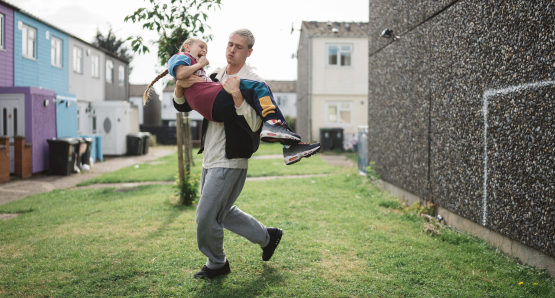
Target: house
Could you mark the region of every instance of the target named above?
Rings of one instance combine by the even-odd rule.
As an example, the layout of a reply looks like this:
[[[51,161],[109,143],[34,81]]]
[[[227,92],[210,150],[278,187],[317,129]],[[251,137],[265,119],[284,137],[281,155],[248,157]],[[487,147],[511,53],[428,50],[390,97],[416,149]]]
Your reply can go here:
[[[367,125],[368,121],[367,113],[368,101],[368,37],[367,33],[368,23],[348,23],[303,21],[301,31],[297,55],[298,62],[297,97],[297,112],[296,131],[305,140],[320,141],[320,128],[342,128],[346,140],[356,136],[358,125]]]
[[[297,85],[296,81],[281,81],[267,80],[266,82],[272,91],[274,98],[280,109],[283,115],[293,118],[296,118],[297,112],[297,108],[296,106],[297,102],[296,85]]]
[[[129,88],[130,97],[129,98],[129,102],[138,107],[138,111],[139,117],[139,124],[149,126],[161,126],[161,103],[158,95],[152,88],[151,90],[146,105],[143,105],[143,95],[148,86],[149,85],[130,85]]]

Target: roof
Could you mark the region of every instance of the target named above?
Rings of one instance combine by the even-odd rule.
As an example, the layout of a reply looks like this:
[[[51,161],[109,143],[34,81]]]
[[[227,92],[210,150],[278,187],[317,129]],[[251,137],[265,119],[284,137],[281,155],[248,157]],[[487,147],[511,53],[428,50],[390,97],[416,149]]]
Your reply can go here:
[[[143,97],[144,93],[148,86],[149,85],[145,84],[143,85],[129,85],[129,97]],[[152,99],[159,99],[158,95],[152,87],[149,93],[149,98]]]
[[[273,81],[267,80],[266,82],[269,86],[273,93],[274,92],[296,92],[296,81]]]
[[[38,21],[68,35],[69,36],[80,41],[84,43],[105,53],[106,54],[125,62],[129,64],[128,60],[117,55],[104,48],[96,46],[70,33],[39,18],[30,13],[15,6],[14,5],[2,0],[0,0],[0,4],[7,6],[9,8],[26,15]]]
[[[368,36],[368,22],[326,22],[306,21],[302,21],[302,30],[306,30],[306,33],[310,36],[337,36],[348,37],[350,36],[355,37],[364,36]]]

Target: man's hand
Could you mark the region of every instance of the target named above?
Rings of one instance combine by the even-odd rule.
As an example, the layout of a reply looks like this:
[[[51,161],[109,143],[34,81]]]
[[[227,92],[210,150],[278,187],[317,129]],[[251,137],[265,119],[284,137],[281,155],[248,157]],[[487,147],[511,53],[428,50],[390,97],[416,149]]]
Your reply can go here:
[[[178,86],[185,89],[190,87],[194,84],[200,82],[204,82],[204,79],[199,76],[195,74],[194,74],[189,77],[184,79],[178,80],[176,82],[176,86]]]
[[[232,77],[228,77],[222,84],[223,88],[225,89],[227,93],[232,94],[238,91],[240,91],[239,87],[240,85],[240,79],[234,76],[230,76]]]
[[[240,108],[244,102],[244,99],[240,91],[240,79],[234,76],[232,77],[228,77],[222,84],[223,88],[227,91],[226,92],[232,95],[234,102],[236,108]]]

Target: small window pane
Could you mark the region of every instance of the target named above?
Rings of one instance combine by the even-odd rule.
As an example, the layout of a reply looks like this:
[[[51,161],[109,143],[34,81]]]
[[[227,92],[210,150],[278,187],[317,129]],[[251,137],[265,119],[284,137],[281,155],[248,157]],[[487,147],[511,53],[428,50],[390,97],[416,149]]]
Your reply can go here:
[[[327,62],[331,65],[337,65],[337,56],[338,50],[337,46],[329,46],[329,62]]]
[[[337,121],[337,105],[329,105],[328,108],[328,122],[331,123],[336,123]]]
[[[107,60],[106,63],[106,80],[108,83],[112,83],[113,81],[113,63],[111,60]]]
[[[4,108],[3,111],[3,135],[6,136],[7,136],[7,108]]]
[[[341,111],[340,114],[340,124],[350,124],[351,122],[351,111]]]
[[[99,76],[99,56],[93,54],[91,60],[91,73],[92,77],[98,78]]]
[[[122,86],[124,85],[125,81],[125,67],[121,65],[119,67],[119,85]]]
[[[349,52],[347,53],[342,53],[341,56],[341,66],[350,66],[351,64],[351,53]]]
[[[17,118],[17,108],[14,108],[13,123],[13,135],[16,136],[18,135]]]
[[[4,23],[4,15],[2,14],[0,14],[0,49],[4,49],[4,37],[5,33],[4,32],[5,28]]]

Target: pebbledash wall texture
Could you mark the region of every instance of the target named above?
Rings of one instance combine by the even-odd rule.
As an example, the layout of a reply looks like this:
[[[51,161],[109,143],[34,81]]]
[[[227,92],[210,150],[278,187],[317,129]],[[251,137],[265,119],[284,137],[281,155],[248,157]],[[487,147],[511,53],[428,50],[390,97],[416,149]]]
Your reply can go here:
[[[474,0],[444,1],[370,0],[369,51],[369,160],[376,162],[376,170],[384,180],[484,226],[555,257],[555,21],[555,1],[498,1]],[[394,41],[379,36],[386,27],[392,29],[399,39]]]

